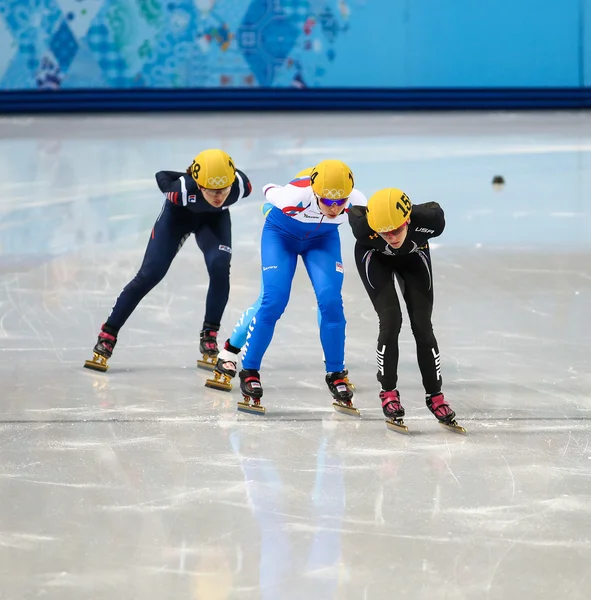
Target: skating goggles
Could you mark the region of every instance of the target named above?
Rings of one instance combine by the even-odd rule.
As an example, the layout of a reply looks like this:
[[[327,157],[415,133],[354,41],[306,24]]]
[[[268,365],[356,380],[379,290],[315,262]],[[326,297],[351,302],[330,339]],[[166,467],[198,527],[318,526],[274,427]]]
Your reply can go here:
[[[382,232],[378,232],[386,235],[400,235],[408,225],[410,221],[406,221],[404,224],[399,227],[398,228]]]
[[[225,194],[225,193],[229,192],[232,186],[227,186],[224,188],[217,189],[207,188],[200,186],[199,187],[199,188],[203,194],[206,194],[210,196],[221,195]]]
[[[324,205],[329,207],[332,206],[342,206],[348,202],[349,198],[337,199],[330,199],[321,197],[317,195],[316,196],[317,198],[319,202],[320,202]]]

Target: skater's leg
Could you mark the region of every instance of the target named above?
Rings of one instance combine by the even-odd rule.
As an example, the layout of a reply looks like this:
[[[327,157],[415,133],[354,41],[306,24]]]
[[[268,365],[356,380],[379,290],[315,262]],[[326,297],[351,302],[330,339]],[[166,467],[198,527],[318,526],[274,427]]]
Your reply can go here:
[[[414,254],[407,257],[399,271],[399,275],[417,349],[417,357],[426,395],[426,403],[429,409],[439,421],[457,431],[464,432],[463,428],[455,424],[455,414],[441,392],[442,382],[440,356],[438,345],[434,335],[431,321],[433,305],[433,281],[429,249],[425,248]]]
[[[296,246],[297,242],[288,238],[280,231],[271,226],[266,221],[263,231],[261,244],[262,267],[264,290],[261,305],[250,324],[244,349],[243,364],[244,369],[258,371],[264,354],[272,339],[276,323],[284,311],[289,299],[292,280],[296,269],[298,252]]]
[[[264,288],[263,278],[261,276],[261,284],[259,296],[255,302],[244,311],[236,324],[229,339],[229,343],[236,349],[241,349],[246,342],[248,329],[253,318],[257,313],[261,305],[263,296]]]
[[[325,380],[334,399],[337,410],[346,409],[357,415],[359,411],[352,406],[353,388],[349,383],[344,365],[345,330],[346,324],[341,293],[343,278],[343,270],[338,231],[335,230],[333,234],[320,237],[301,254],[316,295],[320,314],[320,337],[324,355],[327,374]]]
[[[196,242],[203,253],[209,276],[209,285],[206,300],[206,305],[203,330],[219,330],[222,317],[228,301],[230,286],[231,240],[231,224],[229,211],[223,211],[218,213],[208,214],[204,222],[195,233]]]
[[[399,355],[398,340],[402,322],[402,315],[399,301],[393,279],[393,272],[395,264],[392,258],[387,259],[376,252],[371,251],[356,242],[355,249],[355,261],[360,276],[367,293],[379,318],[379,330],[377,346],[377,363],[378,367],[377,378],[381,385],[383,390],[394,390],[397,385],[398,374],[397,374]]]
[[[217,363],[215,369],[217,373],[214,377],[223,379],[225,383],[219,385],[209,379],[205,386],[222,388],[229,391],[231,387],[228,382],[236,375],[238,358],[242,348],[246,342],[247,335],[249,327],[261,304],[264,286],[261,279],[261,289],[260,294],[256,302],[245,310],[236,324],[230,338],[225,342],[224,347],[219,353],[217,357]]]
[[[189,235],[193,225],[192,221],[185,218],[181,208],[176,207],[166,200],[163,209],[152,230],[141,267],[135,277],[123,290],[119,296],[105,324],[114,331],[118,331],[124,324],[146,294],[160,282],[168,270],[172,261]]]
[[[346,322],[344,314],[342,296],[343,271],[340,244],[340,238],[336,229],[334,234],[323,236],[310,248],[301,254],[317,298],[320,315],[320,336],[325,358],[327,372],[342,372],[344,368],[344,355]]]
[[[413,334],[416,343],[418,364],[422,377],[423,385],[427,394],[436,394],[441,391],[442,381],[439,350],[432,326],[433,294],[433,286],[430,254],[427,248],[404,258],[398,271],[399,279],[408,311]]]

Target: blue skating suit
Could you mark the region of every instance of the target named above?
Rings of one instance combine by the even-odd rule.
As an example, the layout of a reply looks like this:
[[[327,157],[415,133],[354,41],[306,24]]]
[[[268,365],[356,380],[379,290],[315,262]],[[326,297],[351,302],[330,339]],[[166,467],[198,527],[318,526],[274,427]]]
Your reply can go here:
[[[315,292],[319,308],[320,336],[325,358],[327,372],[338,372],[344,370],[345,320],[341,293],[343,278],[343,269],[338,226],[347,220],[347,208],[336,218],[328,218],[321,211],[311,188],[309,177],[300,177],[284,187],[268,183],[263,189],[267,203],[264,208],[267,218],[263,229],[261,245],[262,271],[262,297],[257,311],[256,304],[252,307],[253,318],[243,315],[243,326],[249,323],[242,364],[244,369],[259,371],[263,356],[272,339],[276,323],[286,308],[297,263],[297,256],[301,255]],[[347,205],[366,205],[367,199],[358,191],[353,189]],[[240,331],[235,330],[230,343],[240,342]]]

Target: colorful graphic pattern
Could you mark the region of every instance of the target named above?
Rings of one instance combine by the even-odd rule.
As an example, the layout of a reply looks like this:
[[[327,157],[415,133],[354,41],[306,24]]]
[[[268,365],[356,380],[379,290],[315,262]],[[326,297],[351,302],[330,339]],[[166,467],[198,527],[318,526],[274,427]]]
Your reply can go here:
[[[365,7],[366,0],[169,0],[1,0],[0,5],[0,89],[142,88],[209,87],[321,87],[323,79],[336,55],[335,42],[349,31],[350,19]]]

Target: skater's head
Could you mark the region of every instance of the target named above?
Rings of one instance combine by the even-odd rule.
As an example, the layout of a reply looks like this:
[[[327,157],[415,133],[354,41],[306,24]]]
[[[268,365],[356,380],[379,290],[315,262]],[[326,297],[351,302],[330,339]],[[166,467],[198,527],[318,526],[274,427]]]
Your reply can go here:
[[[372,195],[368,201],[367,221],[370,227],[376,232],[392,247],[396,249],[401,247],[407,237],[412,207],[410,199],[402,190],[395,188],[385,188]]]
[[[191,165],[187,170],[197,184],[205,200],[211,205],[215,207],[222,206],[230,194],[231,188],[236,176],[236,170],[233,161],[228,154],[221,150],[217,149],[208,149],[198,154],[194,159]]]
[[[353,175],[349,167],[341,161],[335,160],[326,160],[319,163],[311,170],[310,177],[311,186],[318,203],[319,208],[324,215],[329,218],[334,218],[340,215],[345,209],[350,195],[354,187],[354,182]]]

